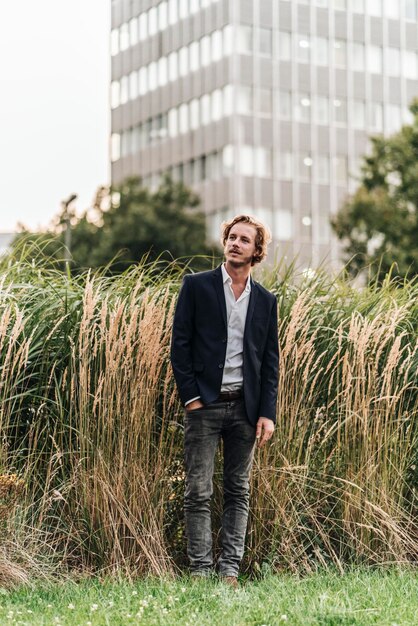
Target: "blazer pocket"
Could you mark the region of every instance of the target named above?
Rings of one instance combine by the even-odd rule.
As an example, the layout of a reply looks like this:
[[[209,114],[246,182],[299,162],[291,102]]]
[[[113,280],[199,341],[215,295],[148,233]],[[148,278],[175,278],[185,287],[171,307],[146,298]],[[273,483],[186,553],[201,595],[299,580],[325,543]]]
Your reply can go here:
[[[196,372],[200,372],[204,370],[204,364],[202,363],[194,363],[193,366],[193,370]]]

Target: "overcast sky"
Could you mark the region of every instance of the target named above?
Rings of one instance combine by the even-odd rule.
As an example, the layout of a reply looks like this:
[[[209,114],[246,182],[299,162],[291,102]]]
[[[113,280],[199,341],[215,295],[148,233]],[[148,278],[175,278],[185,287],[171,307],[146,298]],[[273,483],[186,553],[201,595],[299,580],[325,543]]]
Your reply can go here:
[[[75,204],[80,211],[88,207],[98,186],[109,181],[108,144],[109,123],[108,88],[110,67],[109,50],[110,0],[0,0],[0,81],[1,87],[0,112],[0,232],[14,232],[18,221],[33,229],[47,225],[54,214],[59,210],[61,201],[74,192],[80,197]]]

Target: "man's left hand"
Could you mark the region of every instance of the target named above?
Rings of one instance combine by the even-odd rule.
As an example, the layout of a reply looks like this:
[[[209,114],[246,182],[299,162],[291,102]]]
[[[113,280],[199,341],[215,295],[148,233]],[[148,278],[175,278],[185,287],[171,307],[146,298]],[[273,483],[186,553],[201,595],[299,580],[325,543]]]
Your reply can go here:
[[[271,419],[264,417],[259,417],[256,427],[256,433],[257,447],[260,448],[264,446],[265,444],[272,436],[275,428],[274,423]]]

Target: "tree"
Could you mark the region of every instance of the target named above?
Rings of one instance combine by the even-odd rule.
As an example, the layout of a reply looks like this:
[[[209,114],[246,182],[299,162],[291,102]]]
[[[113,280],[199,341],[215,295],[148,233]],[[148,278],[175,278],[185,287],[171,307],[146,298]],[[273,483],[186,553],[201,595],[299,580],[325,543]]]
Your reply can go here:
[[[373,137],[371,155],[363,157],[361,183],[355,194],[342,207],[330,223],[339,238],[343,240],[349,272],[354,275],[370,266],[371,278],[381,282],[390,270],[393,276],[402,278],[406,276],[411,278],[418,274],[418,99],[410,107],[413,116],[413,123],[404,127],[396,134],[389,138]]]
[[[220,250],[215,246],[206,246],[205,221],[204,214],[198,210],[199,199],[197,195],[182,184],[173,182],[171,178],[166,176],[154,194],[143,186],[140,177],[127,178],[121,185],[111,188],[99,187],[92,211],[86,212],[72,224],[71,243],[72,266],[77,270],[91,267],[95,268],[111,264],[109,271],[118,273],[145,257],[151,262],[157,259],[170,260],[182,258],[185,262],[191,257],[197,257],[191,263],[193,269],[211,268],[212,262],[205,258],[220,255]],[[35,234],[29,237],[41,244],[48,237],[47,252],[55,259],[61,255],[64,239],[62,225],[62,216],[58,214],[53,228],[48,234]]]

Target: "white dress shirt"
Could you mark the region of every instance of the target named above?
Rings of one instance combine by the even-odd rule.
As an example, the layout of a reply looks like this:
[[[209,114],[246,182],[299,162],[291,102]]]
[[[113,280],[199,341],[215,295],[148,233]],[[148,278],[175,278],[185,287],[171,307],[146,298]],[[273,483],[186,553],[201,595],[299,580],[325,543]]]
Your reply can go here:
[[[232,280],[223,263],[221,267],[222,272],[227,316],[227,347],[221,387],[221,391],[232,391],[242,388],[243,384],[243,342],[245,325],[248,308],[251,289],[251,285],[250,276],[248,276],[245,288],[239,298],[236,300],[232,288]]]

